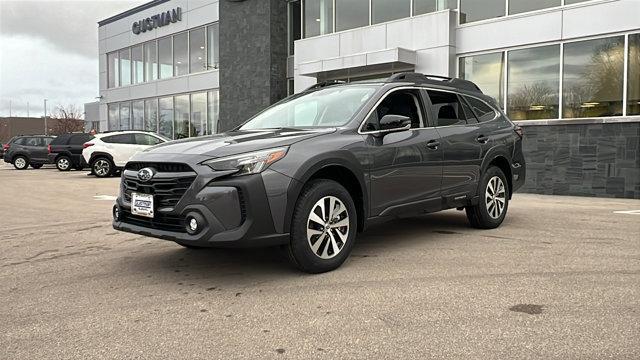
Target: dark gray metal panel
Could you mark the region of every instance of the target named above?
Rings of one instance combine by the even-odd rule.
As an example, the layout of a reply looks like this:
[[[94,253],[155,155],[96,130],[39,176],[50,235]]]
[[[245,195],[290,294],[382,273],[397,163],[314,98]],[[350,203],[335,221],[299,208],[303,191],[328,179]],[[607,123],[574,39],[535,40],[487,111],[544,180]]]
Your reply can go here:
[[[221,0],[219,4],[220,18],[220,118],[218,131],[229,130],[271,104],[286,96],[287,23],[286,2],[281,0],[255,0],[237,1]]]
[[[640,199],[640,122],[633,123],[617,123],[566,125],[524,126],[525,135],[523,147],[527,168],[527,181],[520,191],[524,192],[546,194],[626,198]]]

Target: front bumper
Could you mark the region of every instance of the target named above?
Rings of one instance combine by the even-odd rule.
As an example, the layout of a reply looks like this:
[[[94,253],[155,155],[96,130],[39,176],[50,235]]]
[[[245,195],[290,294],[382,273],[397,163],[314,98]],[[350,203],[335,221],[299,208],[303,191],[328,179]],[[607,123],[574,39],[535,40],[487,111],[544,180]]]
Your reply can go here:
[[[287,243],[290,235],[277,225],[283,222],[279,219],[286,212],[279,207],[287,202],[282,199],[292,179],[267,169],[262,174],[236,177],[229,176],[229,173],[216,172],[205,166],[197,164],[188,164],[194,171],[189,174],[180,174],[185,179],[193,176],[192,182],[176,204],[163,204],[166,198],[159,195],[160,203],[156,203],[154,220],[132,215],[129,195],[130,189],[129,185],[136,180],[137,170],[128,169],[130,164],[123,170],[120,195],[116,201],[116,205],[120,211],[119,219],[113,219],[113,229],[177,242],[186,245],[205,247],[255,247],[279,245]],[[194,213],[206,223],[199,228],[199,232],[192,234],[187,230],[188,220]],[[277,186],[282,189],[266,188],[264,178],[271,179],[278,177]],[[158,172],[157,176],[169,178],[175,174]],[[142,186],[143,193],[154,192]],[[266,183],[273,184],[274,180]]]

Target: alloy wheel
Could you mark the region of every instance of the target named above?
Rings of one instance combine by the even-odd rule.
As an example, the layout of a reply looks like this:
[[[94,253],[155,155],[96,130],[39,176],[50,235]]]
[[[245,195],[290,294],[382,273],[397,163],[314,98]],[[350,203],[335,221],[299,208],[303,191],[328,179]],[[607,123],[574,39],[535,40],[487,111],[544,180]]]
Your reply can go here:
[[[486,188],[485,195],[485,202],[487,211],[490,217],[494,219],[498,219],[504,211],[506,203],[506,189],[503,182],[501,178],[497,176],[493,176],[489,181]]]
[[[110,165],[108,161],[103,159],[102,159],[95,161],[93,168],[96,175],[101,176],[105,176],[109,173],[110,169]]]
[[[307,237],[308,243],[313,253],[321,259],[331,259],[340,253],[349,238],[350,222],[348,210],[344,203],[336,197],[332,196],[326,196],[317,201],[312,208],[307,221]]]
[[[15,166],[20,169],[26,168],[27,164],[25,159],[21,157],[19,158],[17,158],[14,163]]]
[[[60,170],[66,170],[70,167],[70,163],[68,159],[66,158],[62,158],[58,160],[57,165]]]

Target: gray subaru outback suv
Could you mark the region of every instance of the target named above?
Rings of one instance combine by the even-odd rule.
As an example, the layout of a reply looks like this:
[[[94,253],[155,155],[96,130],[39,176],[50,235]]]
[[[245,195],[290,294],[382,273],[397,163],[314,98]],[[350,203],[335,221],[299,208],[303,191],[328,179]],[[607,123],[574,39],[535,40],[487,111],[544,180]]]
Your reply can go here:
[[[122,175],[120,194],[113,209],[114,229],[173,241],[188,248],[263,246],[283,246],[293,264],[303,271],[317,273],[336,269],[347,259],[354,245],[356,234],[371,224],[404,215],[419,214],[453,208],[464,208],[471,226],[483,229],[497,227],[503,222],[513,193],[525,182],[525,162],[522,152],[522,130],[507,118],[491,98],[483,94],[476,85],[468,81],[402,72],[382,82],[341,83],[322,83],[273,105],[230,132],[166,143],[135,155],[126,165]]]

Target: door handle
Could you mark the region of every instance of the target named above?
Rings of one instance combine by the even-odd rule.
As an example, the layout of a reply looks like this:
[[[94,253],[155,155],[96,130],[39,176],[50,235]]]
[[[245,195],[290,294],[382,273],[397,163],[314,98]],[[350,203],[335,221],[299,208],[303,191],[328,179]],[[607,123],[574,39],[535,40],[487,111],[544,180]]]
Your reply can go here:
[[[484,144],[488,142],[489,138],[487,136],[481,135],[476,138],[476,139],[479,143]]]
[[[439,147],[440,143],[439,141],[435,140],[431,140],[425,145],[430,149],[435,150]]]

